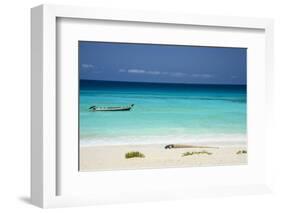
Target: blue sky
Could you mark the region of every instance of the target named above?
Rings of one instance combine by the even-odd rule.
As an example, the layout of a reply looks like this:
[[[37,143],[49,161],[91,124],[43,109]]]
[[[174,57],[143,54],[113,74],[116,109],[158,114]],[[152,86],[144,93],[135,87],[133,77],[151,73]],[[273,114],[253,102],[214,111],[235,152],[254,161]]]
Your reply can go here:
[[[140,82],[173,83],[212,84],[246,84],[247,50],[244,48],[223,48],[173,45],[141,44],[118,43],[106,42],[95,42],[79,41],[79,63],[80,79],[95,80],[123,81]]]

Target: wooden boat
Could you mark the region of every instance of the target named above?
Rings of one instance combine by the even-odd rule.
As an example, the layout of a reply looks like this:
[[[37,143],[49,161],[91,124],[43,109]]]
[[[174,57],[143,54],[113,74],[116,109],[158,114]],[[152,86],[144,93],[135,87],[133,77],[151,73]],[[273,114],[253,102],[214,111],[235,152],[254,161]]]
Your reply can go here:
[[[99,111],[127,111],[131,110],[131,108],[135,105],[133,104],[129,105],[131,106],[119,107],[103,107],[91,106],[89,109],[89,110],[94,112]]]

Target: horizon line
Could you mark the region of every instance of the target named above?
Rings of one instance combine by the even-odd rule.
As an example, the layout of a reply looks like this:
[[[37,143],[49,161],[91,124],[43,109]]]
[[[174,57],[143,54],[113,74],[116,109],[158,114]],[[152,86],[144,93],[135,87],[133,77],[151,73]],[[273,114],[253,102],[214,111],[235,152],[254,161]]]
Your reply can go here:
[[[228,86],[226,85],[233,86],[247,86],[247,84],[230,84],[210,83],[207,84],[203,83],[179,83],[163,82],[146,82],[130,81],[122,81],[118,80],[120,81],[108,80],[103,80],[87,79],[80,79],[78,80],[91,81],[95,81],[112,82],[129,83],[142,83],[159,84],[176,84],[180,85],[184,84],[195,85],[221,85]]]

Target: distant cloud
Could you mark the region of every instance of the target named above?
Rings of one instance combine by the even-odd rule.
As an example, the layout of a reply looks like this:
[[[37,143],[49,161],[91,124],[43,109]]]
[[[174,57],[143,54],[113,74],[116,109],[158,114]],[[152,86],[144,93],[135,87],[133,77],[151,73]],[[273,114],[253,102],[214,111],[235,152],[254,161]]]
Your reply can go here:
[[[98,70],[96,70],[96,66],[92,64],[82,64],[81,66],[84,72],[85,71],[92,73],[102,73],[102,71]]]
[[[141,74],[149,72],[141,69],[128,69],[127,71],[128,73],[132,73]]]
[[[209,74],[192,74],[191,77],[198,78],[212,78],[213,76]]]
[[[127,72],[127,70],[125,69],[119,69],[119,72]]]
[[[163,72],[151,70],[140,69],[134,68],[130,68],[132,69],[119,69],[119,72],[124,73],[136,74],[153,75],[168,75],[174,77],[181,77],[185,75],[185,73],[177,72]]]
[[[91,69],[93,69],[95,66],[92,64],[82,64],[82,68]]]
[[[128,73],[141,74],[155,75],[159,75],[162,73],[159,71],[143,70],[144,69],[128,69],[127,71]]]
[[[185,73],[179,72],[172,72],[168,74],[174,77],[182,77],[186,75]]]

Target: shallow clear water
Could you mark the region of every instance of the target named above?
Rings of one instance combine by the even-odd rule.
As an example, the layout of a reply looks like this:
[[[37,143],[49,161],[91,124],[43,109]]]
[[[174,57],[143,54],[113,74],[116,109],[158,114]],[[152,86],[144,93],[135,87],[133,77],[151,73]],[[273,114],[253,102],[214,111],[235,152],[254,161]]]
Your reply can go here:
[[[97,81],[80,80],[80,145],[126,144],[161,143],[224,143],[229,144],[246,142],[246,86],[232,85],[201,85],[167,84],[120,82]],[[135,104],[131,111],[107,112],[91,112],[87,109],[92,105],[101,106],[127,106],[131,104]]]

